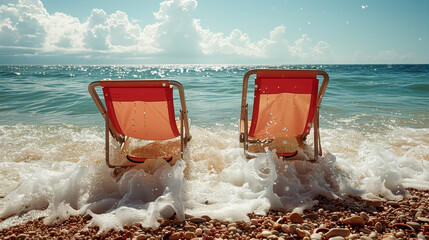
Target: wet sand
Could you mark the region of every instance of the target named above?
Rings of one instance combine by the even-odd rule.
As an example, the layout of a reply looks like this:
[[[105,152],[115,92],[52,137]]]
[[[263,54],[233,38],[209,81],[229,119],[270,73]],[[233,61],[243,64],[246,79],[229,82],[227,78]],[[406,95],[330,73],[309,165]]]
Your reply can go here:
[[[49,226],[43,225],[43,219],[28,222],[23,225],[15,226],[0,232],[0,239],[139,239],[274,239],[330,239],[334,240],[349,239],[429,239],[429,190],[406,189],[410,192],[403,200],[397,201],[364,200],[358,197],[347,197],[343,199],[327,199],[323,197],[318,198],[319,204],[309,210],[305,210],[303,214],[287,212],[283,210],[272,210],[265,215],[249,214],[250,222],[235,222],[219,221],[205,216],[201,217],[187,216],[186,221],[180,221],[175,218],[160,220],[161,226],[156,229],[144,228],[140,225],[124,226],[122,230],[112,230],[103,234],[98,233],[98,226],[88,226],[91,220],[91,216],[73,216],[61,224]]]

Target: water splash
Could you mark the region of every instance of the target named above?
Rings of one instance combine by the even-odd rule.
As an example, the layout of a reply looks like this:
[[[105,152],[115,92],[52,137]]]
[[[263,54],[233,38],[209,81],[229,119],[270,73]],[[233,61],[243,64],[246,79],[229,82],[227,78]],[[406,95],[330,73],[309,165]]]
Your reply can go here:
[[[191,127],[193,138],[184,159],[171,166],[161,159],[146,163],[125,173],[118,179],[113,178],[104,163],[103,141],[101,129],[64,126],[56,127],[58,132],[69,132],[68,137],[58,137],[50,143],[40,142],[36,139],[26,140],[24,136],[31,132],[48,135],[57,134],[49,128],[21,125],[21,131],[15,128],[2,128],[3,138],[14,137],[30,145],[56,148],[73,139],[78,142],[89,137],[95,141],[84,142],[79,151],[64,152],[62,160],[50,152],[43,153],[38,161],[16,162],[14,157],[2,158],[1,164],[4,170],[0,173],[4,184],[1,190],[6,196],[0,200],[0,218],[7,218],[0,223],[2,229],[44,216],[45,225],[63,221],[72,215],[90,214],[93,218],[91,223],[100,226],[101,231],[138,223],[150,228],[158,226],[158,219],[167,218],[175,214],[181,219],[186,214],[197,216],[207,215],[213,218],[231,221],[248,220],[247,213],[266,213],[271,207],[301,212],[317,204],[317,196],[322,195],[329,198],[334,198],[352,195],[370,198],[399,199],[406,193],[405,187],[429,189],[429,176],[427,156],[429,151],[427,131],[419,131],[407,128],[396,128],[389,132],[369,134],[351,129],[322,129],[321,134],[325,155],[316,163],[301,161],[282,161],[277,158],[275,152],[260,153],[250,160],[246,159],[238,142],[237,131],[220,126],[211,128]],[[23,149],[13,148],[16,153],[9,156],[28,154]],[[10,178],[7,171],[17,174],[17,178]],[[391,135],[404,137],[391,139]],[[102,150],[94,153],[93,148]]]

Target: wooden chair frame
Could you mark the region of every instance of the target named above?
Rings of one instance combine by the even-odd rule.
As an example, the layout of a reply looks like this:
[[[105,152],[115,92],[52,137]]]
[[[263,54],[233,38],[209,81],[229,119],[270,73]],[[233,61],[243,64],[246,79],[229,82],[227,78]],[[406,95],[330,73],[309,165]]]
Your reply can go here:
[[[106,108],[96,91],[95,87],[101,87],[101,81],[97,81],[91,83],[88,87],[89,92],[98,109],[102,115],[105,120],[105,160],[108,167],[113,168],[126,168],[131,166],[116,165],[112,165],[109,160],[109,150],[110,133],[118,143],[122,145],[126,140],[126,136],[123,136],[116,131],[111,122],[107,112]],[[180,113],[180,129],[181,151],[181,157],[183,160],[183,154],[188,142],[191,140],[191,137],[189,129],[189,123],[187,113],[188,113],[185,100],[184,89],[181,83],[174,81],[167,80],[168,84],[177,88],[179,92],[181,106]],[[103,80],[104,81],[113,81],[122,82],[131,81],[134,83],[138,83],[144,86],[146,82],[152,81],[167,81],[165,80]]]
[[[262,141],[258,139],[249,139],[248,124],[248,106],[247,101],[248,81],[250,76],[254,74],[258,75],[258,71],[262,70],[266,71],[268,69],[254,69],[247,72],[246,73],[243,78],[242,101],[241,105],[240,126],[240,143],[243,143],[244,153],[247,159],[253,157],[248,153],[248,149],[249,143],[258,143]],[[323,76],[323,81],[321,86],[318,92],[317,99],[317,103],[313,120],[312,119],[312,124],[314,128],[314,158],[309,161],[317,161],[319,156],[322,156],[322,151],[320,138],[319,125],[319,114],[321,102],[329,81],[329,77],[327,73],[323,71],[317,71],[317,76]],[[306,140],[307,134],[306,135],[298,136],[297,140],[300,146]],[[275,69],[270,69],[270,71],[307,71],[305,70],[297,70]]]

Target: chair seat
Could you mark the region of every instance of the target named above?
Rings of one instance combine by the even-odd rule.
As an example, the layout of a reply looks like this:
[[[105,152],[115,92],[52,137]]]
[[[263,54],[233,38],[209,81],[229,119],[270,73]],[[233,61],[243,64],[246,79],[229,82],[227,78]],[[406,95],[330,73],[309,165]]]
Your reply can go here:
[[[241,110],[240,123],[240,140],[243,144],[245,154],[248,158],[250,153],[256,153],[276,150],[278,157],[287,158],[297,155],[299,149],[304,147],[304,142],[311,129],[314,125],[314,159],[317,159],[321,152],[319,132],[319,109],[321,101],[329,80],[328,76],[325,72],[316,70],[261,69],[255,69],[247,72],[243,79],[243,86]],[[254,92],[254,100],[251,120],[249,120],[248,111],[247,94],[249,77],[256,73]],[[318,90],[319,82],[318,76],[323,76],[323,82],[319,92]]]
[[[274,139],[265,140],[267,141],[261,140],[255,142],[251,142],[249,141],[248,151],[250,152],[257,153],[266,152],[266,148],[271,151],[275,149],[277,154],[284,154],[286,155],[291,154],[296,152],[299,147],[299,144],[296,138],[297,137],[286,137],[282,138]]]
[[[133,145],[125,143],[126,149],[124,147],[123,151],[129,155],[138,158],[155,159],[160,157],[164,158],[168,158],[172,157],[175,159],[180,158],[180,138],[166,141],[149,141],[149,143],[140,145],[136,144],[131,144]],[[132,140],[127,140],[130,141]]]
[[[163,158],[169,162],[174,162],[183,157],[187,143],[191,138],[189,131],[189,120],[187,116],[187,112],[183,86],[179,82],[164,80],[104,80],[91,83],[88,88],[90,93],[100,112],[105,119],[106,125],[106,162],[109,167],[116,168],[126,168],[131,166],[129,164],[123,163],[121,159],[114,159],[121,164],[111,164],[109,161],[109,132],[121,145],[121,156],[133,164],[138,163],[142,163],[149,159],[154,159]],[[177,89],[179,94],[181,107],[180,114],[180,120],[176,120],[177,117],[174,109],[173,86]],[[96,91],[94,87],[101,87],[103,92],[104,100],[104,105]]]

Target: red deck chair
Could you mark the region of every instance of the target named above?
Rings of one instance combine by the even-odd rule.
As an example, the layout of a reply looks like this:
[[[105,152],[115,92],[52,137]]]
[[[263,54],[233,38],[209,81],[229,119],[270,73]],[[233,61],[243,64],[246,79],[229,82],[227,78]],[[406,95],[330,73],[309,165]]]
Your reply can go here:
[[[120,165],[112,165],[109,161],[109,132],[122,146],[129,138],[144,140],[152,140],[156,142],[175,138],[180,136],[180,146],[175,145],[177,152],[180,148],[180,157],[183,158],[183,153],[186,146],[191,137],[189,131],[189,126],[183,86],[179,82],[164,80],[104,80],[91,83],[88,88],[91,95],[94,101],[105,120],[106,124],[106,162],[109,167],[129,167]],[[136,151],[140,156],[126,155],[128,160],[135,163],[142,163],[147,159],[161,157],[168,161],[172,160],[174,156],[153,156],[153,150],[143,151]],[[176,121],[175,117],[173,97],[173,86],[178,89],[182,108],[180,111],[180,121]],[[104,96],[105,106],[94,88],[101,85]],[[156,148],[162,147],[159,143]],[[180,129],[176,126],[180,124]]]
[[[314,158],[310,161],[316,161],[322,154],[319,131],[319,110],[323,95],[326,89],[329,79],[328,75],[324,71],[309,70],[257,69],[248,71],[244,76],[243,83],[240,125],[240,140],[243,144],[246,157],[250,158],[252,152],[264,152],[267,146],[270,150],[276,149],[277,157],[286,158],[295,156],[298,152],[298,148],[303,147],[303,143],[309,133],[312,126],[314,126]],[[256,74],[252,120],[248,122],[248,105],[246,100],[249,76]],[[319,92],[318,90],[318,75],[322,75],[324,79]]]

